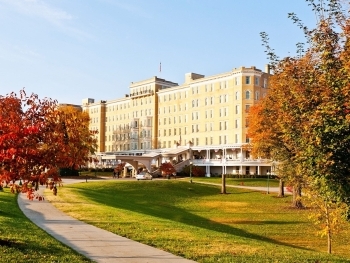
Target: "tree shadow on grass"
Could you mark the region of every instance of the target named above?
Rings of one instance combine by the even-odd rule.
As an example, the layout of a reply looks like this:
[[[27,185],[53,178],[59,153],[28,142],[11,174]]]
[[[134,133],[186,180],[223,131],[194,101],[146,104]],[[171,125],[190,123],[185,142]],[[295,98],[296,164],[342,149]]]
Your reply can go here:
[[[84,196],[95,202],[113,207],[143,214],[184,224],[191,226],[222,233],[247,239],[247,241],[254,240],[279,245],[306,250],[312,250],[309,249],[285,243],[263,236],[245,231],[228,225],[213,221],[207,218],[197,215],[175,205],[178,202],[183,202],[185,198],[194,202],[199,198],[212,195],[217,196],[219,193],[217,188],[209,185],[200,185],[184,183],[171,183],[171,186],[165,186],[164,183],[144,182],[128,182],[129,186],[120,188],[118,185],[97,187],[94,189],[71,185],[70,188],[75,188]],[[237,224],[267,225],[276,224],[297,224],[301,222],[293,221],[277,221],[251,220],[249,221],[238,221]],[[237,193],[242,194],[250,194],[252,191],[244,191],[244,189],[236,189]],[[140,185],[135,187],[135,183]]]

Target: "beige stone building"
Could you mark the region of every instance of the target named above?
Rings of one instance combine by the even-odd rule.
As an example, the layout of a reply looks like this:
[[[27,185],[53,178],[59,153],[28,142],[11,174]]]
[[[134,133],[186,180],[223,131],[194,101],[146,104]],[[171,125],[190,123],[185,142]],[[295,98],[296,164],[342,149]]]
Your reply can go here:
[[[98,130],[99,143],[97,155],[100,159],[100,165],[112,165],[117,160],[125,160],[136,169],[142,164],[149,170],[155,169],[161,162],[168,161],[173,162],[178,170],[191,162],[196,165],[205,167],[207,176],[215,174],[266,174],[270,169],[270,163],[266,160],[252,159],[248,151],[244,150],[244,145],[250,141],[247,135],[248,120],[247,115],[251,106],[267,94],[268,88],[269,69],[267,65],[265,71],[252,67],[245,67],[235,68],[231,71],[216,75],[206,77],[200,74],[190,73],[185,74],[184,84],[179,84],[156,77],[130,84],[130,93],[119,99],[96,102],[92,99],[83,99],[83,109],[89,112],[91,119],[90,128]]]

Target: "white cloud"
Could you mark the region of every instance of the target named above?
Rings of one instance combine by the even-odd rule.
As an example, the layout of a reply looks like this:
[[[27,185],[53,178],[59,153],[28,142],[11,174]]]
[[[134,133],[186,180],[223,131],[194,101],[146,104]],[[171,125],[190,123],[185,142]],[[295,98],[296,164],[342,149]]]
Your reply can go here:
[[[47,3],[41,0],[0,0],[0,1],[14,8],[19,12],[27,15],[41,18],[57,26],[63,26],[65,22],[73,19],[73,16],[65,11],[48,5]]]

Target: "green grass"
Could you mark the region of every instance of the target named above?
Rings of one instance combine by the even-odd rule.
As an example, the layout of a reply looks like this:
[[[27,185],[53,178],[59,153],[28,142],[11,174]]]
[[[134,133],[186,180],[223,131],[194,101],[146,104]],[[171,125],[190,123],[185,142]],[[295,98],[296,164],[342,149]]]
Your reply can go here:
[[[263,178],[226,178],[226,185],[240,185],[256,187],[267,187],[267,179]],[[214,183],[221,184],[223,178],[219,177],[194,177],[192,178],[194,182],[201,182]],[[278,187],[279,183],[279,180],[275,179],[269,179],[269,183],[268,181],[270,187]]]
[[[297,210],[290,208],[290,197],[278,198],[273,194],[268,195],[258,192],[233,188],[228,189],[229,195],[219,195],[220,187],[200,184],[191,184],[187,181],[178,180],[130,181],[115,180],[111,181],[80,183],[59,188],[59,196],[46,195],[53,204],[70,215],[91,224],[115,233],[199,262],[322,262],[350,262],[350,253],[349,248],[350,224],[347,224],[341,234],[337,235],[333,245],[334,254],[329,256],[326,252],[326,239],[315,236],[315,229],[307,218],[309,210]]]
[[[92,262],[64,245],[39,228],[26,218],[18,207],[17,200],[17,195],[10,193],[8,188],[5,188],[3,192],[0,192],[0,262],[11,262],[15,263],[22,262],[41,262],[45,263],[50,262]]]

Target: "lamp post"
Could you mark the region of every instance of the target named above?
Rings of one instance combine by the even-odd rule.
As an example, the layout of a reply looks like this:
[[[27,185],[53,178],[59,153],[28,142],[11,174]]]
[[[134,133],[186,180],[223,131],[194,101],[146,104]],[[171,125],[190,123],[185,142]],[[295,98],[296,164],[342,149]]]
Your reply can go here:
[[[192,161],[190,161],[190,183],[192,183]]]
[[[267,194],[269,194],[269,179],[270,173],[268,170],[267,175]]]

